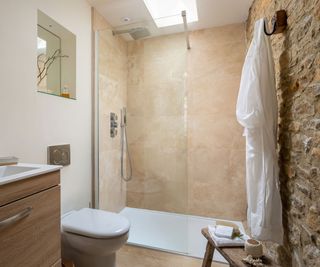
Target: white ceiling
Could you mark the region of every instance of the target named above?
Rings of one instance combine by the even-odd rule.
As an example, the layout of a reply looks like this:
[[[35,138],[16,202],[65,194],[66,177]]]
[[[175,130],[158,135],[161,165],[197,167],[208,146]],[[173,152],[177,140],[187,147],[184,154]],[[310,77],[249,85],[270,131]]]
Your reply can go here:
[[[152,36],[167,34],[181,32],[183,31],[183,25],[172,26],[160,29],[156,28],[148,11],[143,1],[144,0],[88,0],[89,3],[97,9],[100,14],[104,16],[107,21],[115,28],[126,28],[140,26],[144,26],[148,27],[152,34]],[[230,24],[243,22],[247,19],[249,7],[250,7],[253,0],[197,0],[198,14],[199,18],[199,22],[189,23],[188,26],[189,30],[194,30],[226,25]],[[128,17],[130,18],[130,22],[124,22],[123,18]]]

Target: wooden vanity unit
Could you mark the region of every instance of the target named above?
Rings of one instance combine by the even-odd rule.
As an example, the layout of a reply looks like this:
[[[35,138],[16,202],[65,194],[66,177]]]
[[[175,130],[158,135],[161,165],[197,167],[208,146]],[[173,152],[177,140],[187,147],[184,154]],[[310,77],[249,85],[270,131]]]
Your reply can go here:
[[[55,171],[1,185],[0,186],[0,267],[61,267],[60,222],[60,170]]]

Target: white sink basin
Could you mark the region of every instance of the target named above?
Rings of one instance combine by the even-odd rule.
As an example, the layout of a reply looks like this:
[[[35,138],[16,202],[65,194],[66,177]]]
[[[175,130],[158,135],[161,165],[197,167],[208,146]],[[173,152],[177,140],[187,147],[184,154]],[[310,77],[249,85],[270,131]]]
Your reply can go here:
[[[38,168],[32,167],[28,167],[16,165],[17,166],[0,166],[0,178],[8,176],[25,172],[37,169]]]
[[[62,168],[62,166],[54,165],[46,165],[32,164],[20,163],[16,165],[14,165],[0,166],[0,186],[4,184],[10,183],[16,181],[32,177],[51,172],[56,171]]]

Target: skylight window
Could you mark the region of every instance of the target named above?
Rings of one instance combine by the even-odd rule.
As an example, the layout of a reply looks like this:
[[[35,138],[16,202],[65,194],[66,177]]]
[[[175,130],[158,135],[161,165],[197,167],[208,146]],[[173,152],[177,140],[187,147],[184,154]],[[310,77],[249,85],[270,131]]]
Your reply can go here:
[[[158,28],[182,24],[183,22],[181,15],[182,10],[186,10],[187,18],[188,23],[198,21],[198,16],[197,9],[196,0],[144,0],[144,2]]]

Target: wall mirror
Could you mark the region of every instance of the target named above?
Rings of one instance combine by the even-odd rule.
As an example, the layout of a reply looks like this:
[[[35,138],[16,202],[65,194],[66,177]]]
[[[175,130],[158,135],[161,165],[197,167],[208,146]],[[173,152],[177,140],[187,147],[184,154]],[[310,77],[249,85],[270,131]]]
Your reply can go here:
[[[74,99],[76,99],[76,36],[68,30],[48,16],[39,10],[38,11],[37,40],[37,88],[38,92]]]

